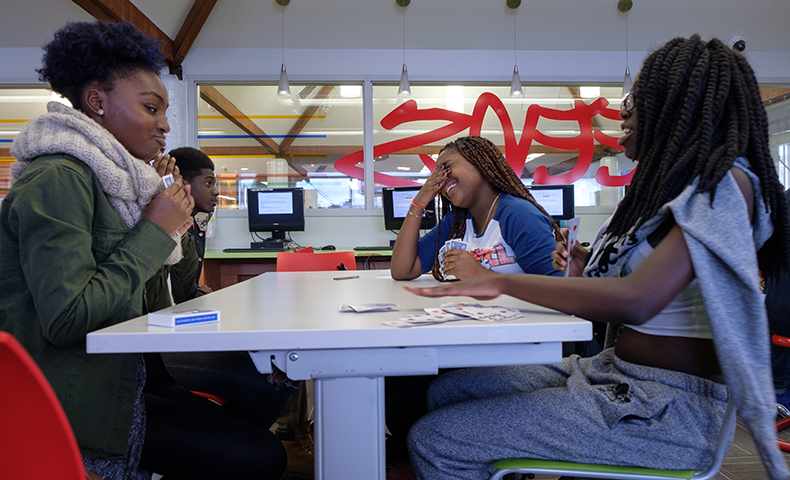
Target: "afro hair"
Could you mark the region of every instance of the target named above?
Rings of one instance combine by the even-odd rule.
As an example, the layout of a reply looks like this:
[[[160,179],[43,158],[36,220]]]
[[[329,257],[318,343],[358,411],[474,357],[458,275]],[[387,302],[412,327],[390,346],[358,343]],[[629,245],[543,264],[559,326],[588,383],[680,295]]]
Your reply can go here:
[[[88,84],[96,83],[110,90],[116,78],[122,78],[139,70],[149,71],[158,74],[164,65],[164,55],[157,40],[147,36],[131,23],[75,22],[68,24],[56,32],[53,40],[44,47],[43,67],[37,71],[41,80],[49,83],[51,89],[69,100],[76,109],[82,110],[81,99],[82,92]]]
[[[174,158],[181,174],[186,181],[191,181],[201,173],[203,169],[208,169],[213,172],[215,168],[213,161],[203,152],[197,149],[190,147],[182,147],[170,151],[169,155]]]

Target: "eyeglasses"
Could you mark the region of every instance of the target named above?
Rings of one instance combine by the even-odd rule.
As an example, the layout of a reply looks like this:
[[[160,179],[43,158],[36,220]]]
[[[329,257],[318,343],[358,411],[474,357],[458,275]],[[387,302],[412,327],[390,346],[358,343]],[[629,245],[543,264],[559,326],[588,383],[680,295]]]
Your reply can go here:
[[[625,108],[623,109],[629,114],[636,106],[636,100],[634,92],[629,92],[624,98],[621,104],[621,109]]]

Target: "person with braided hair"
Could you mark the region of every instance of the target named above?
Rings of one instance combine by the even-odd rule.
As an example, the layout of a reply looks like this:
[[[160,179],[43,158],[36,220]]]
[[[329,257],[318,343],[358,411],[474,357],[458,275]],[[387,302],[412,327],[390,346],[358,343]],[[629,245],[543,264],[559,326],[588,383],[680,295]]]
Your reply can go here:
[[[557,224],[534,199],[494,143],[480,136],[466,136],[449,143],[440,151],[434,171],[414,198],[394,246],[391,265],[391,276],[397,280],[412,279],[430,271],[440,282],[447,276],[465,279],[508,273],[546,275],[563,275],[552,267],[551,251],[562,236]],[[385,382],[385,402],[386,421],[391,434],[387,444],[392,456],[407,464],[406,435],[411,425],[427,412],[426,397],[429,383],[437,376],[388,377]],[[430,232],[418,239],[423,209],[437,196],[441,196],[440,221]],[[564,345],[565,354],[578,353],[588,356],[600,352],[600,345],[595,340],[588,342],[577,342]],[[459,239],[467,243],[467,249],[450,249],[440,262],[439,251],[448,239]]]
[[[461,137],[448,144],[440,151],[435,170],[414,198],[394,246],[391,265],[391,276],[397,280],[413,279],[429,271],[440,281],[446,276],[454,276],[459,279],[475,278],[496,273],[530,273],[542,275],[552,275],[561,273],[552,268],[550,255],[556,242],[562,238],[559,228],[549,215],[533,198],[493,142],[478,136]],[[418,240],[419,231],[423,210],[438,194],[443,200],[440,215],[442,219],[435,228]],[[448,239],[460,239],[467,243],[467,250],[453,249],[448,251],[440,263],[439,250]]]
[[[767,120],[755,75],[745,58],[716,39],[705,42],[696,36],[673,39],[648,56],[621,108],[623,136],[618,142],[639,165],[623,201],[592,243],[592,251],[575,250],[570,260],[562,242],[552,255],[554,266],[575,278],[516,275],[489,276],[427,288],[404,287],[415,294],[431,297],[460,295],[489,300],[503,293],[586,319],[609,322],[605,351],[591,358],[566,357],[561,364],[455,370],[439,377],[429,388],[429,413],[413,426],[408,437],[412,465],[418,479],[485,479],[490,461],[510,456],[657,468],[699,470],[709,467],[728,400],[731,395],[740,417],[747,423],[771,480],[787,479],[790,472],[777,446],[767,318],[758,271],[770,282],[788,269],[789,210],[769,152]]]

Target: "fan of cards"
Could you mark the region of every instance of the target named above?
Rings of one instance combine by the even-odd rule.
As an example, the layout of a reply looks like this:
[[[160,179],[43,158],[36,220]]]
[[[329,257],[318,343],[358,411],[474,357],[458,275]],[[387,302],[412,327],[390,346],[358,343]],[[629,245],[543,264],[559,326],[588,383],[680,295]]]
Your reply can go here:
[[[480,304],[454,303],[442,304],[439,308],[425,308],[425,314],[414,314],[403,317],[396,321],[383,321],[385,325],[400,327],[407,327],[438,324],[452,321],[467,320],[476,320],[490,322],[502,322],[512,320],[524,316],[519,309],[501,306],[485,306]]]
[[[457,239],[453,239],[446,241],[439,251],[438,258],[440,266],[446,253],[446,252],[450,250],[455,249],[467,250],[467,243]],[[449,279],[447,278],[442,268],[442,275],[445,280]],[[451,277],[455,278],[454,276]]]

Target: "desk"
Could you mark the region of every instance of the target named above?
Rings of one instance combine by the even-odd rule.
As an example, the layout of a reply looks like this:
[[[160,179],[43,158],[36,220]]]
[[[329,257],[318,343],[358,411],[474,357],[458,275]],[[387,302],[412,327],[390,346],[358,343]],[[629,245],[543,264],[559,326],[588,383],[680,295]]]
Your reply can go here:
[[[168,309],[213,308],[221,311],[221,323],[172,328],[149,326],[145,316],[87,334],[87,352],[94,353],[249,351],[259,371],[269,374],[272,362],[294,380],[314,379],[315,398],[315,458],[316,480],[385,479],[384,376],[437,374],[439,368],[560,362],[562,341],[581,341],[592,339],[591,323],[505,296],[479,303],[520,308],[526,316],[509,322],[489,323],[469,320],[422,327],[396,328],[383,325],[382,321],[391,320],[451,301],[475,301],[466,297],[431,299],[412,295],[402,288],[403,282],[396,282],[376,271],[316,272],[268,273]],[[340,304],[395,303],[400,306],[394,311],[358,314],[339,312]],[[415,281],[433,285],[434,279],[424,276]],[[359,275],[356,279],[332,280],[338,276]]]
[[[237,252],[231,253],[208,249],[205,253],[203,267],[205,284],[215,291],[235,284],[266,272],[276,272],[276,252]],[[392,250],[383,250],[381,251],[354,251],[357,263],[357,270],[367,270],[390,269]],[[351,248],[340,248],[335,251],[353,251]],[[315,253],[322,253],[320,250]]]

